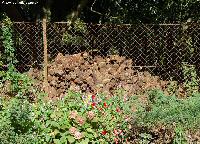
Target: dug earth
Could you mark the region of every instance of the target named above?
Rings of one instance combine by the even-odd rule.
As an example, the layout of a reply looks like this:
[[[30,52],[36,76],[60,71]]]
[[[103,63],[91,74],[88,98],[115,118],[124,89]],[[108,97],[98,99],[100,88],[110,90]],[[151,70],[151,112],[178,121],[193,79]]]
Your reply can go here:
[[[64,55],[60,53],[57,56],[49,65],[48,68],[49,98],[54,99],[61,98],[66,94],[66,90],[72,90],[76,92],[83,92],[87,94],[104,93],[108,95],[113,95],[114,91],[119,89],[123,89],[126,91],[126,95],[129,96],[135,94],[142,94],[149,90],[153,88],[157,88],[165,90],[168,83],[169,82],[160,80],[158,76],[152,76],[148,71],[142,72],[133,69],[133,61],[117,55],[112,55],[105,57],[90,54],[90,53],[83,52],[78,54],[70,55]],[[42,75],[42,71],[37,69],[31,69],[28,73],[31,77],[37,80],[36,85],[42,89],[42,81],[41,77]]]

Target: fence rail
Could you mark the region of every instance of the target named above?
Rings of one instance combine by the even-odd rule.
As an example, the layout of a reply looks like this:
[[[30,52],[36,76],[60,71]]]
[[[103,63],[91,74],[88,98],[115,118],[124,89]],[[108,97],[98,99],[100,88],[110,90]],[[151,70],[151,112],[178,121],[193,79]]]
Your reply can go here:
[[[53,60],[58,53],[69,54],[79,53],[79,52],[96,50],[99,55],[104,56],[112,54],[117,54],[121,56],[125,56],[132,59],[134,63],[133,67],[137,68],[138,67],[143,68],[143,70],[148,70],[155,75],[159,75],[164,79],[168,79],[173,76],[175,80],[182,80],[182,62],[186,62],[191,65],[195,65],[198,73],[200,69],[200,24],[195,24],[193,23],[185,25],[181,24],[151,24],[125,25],[85,24],[78,24],[69,26],[69,24],[65,22],[58,22],[56,23],[47,23],[47,31],[48,49],[49,59]],[[19,61],[18,66],[19,71],[25,71],[34,66],[38,67],[43,65],[43,53],[42,30],[42,23],[37,23],[15,22],[13,27],[14,31],[14,35],[13,35],[16,51],[17,49],[16,57]]]

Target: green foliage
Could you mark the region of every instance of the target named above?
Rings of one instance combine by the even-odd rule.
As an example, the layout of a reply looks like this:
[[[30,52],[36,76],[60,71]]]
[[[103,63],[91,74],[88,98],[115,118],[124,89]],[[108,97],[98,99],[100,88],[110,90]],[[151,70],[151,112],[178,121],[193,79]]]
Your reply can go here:
[[[32,93],[33,91],[34,93],[33,83],[32,79],[27,76],[27,75],[19,73],[20,72],[17,72],[13,69],[9,68],[7,72],[5,74],[3,78],[3,81],[10,81],[11,83],[9,91],[12,95],[25,96],[26,94],[26,96]]]
[[[74,22],[74,29],[78,32],[86,33],[87,31],[87,27],[85,23],[79,18],[75,20],[77,21]]]
[[[170,81],[169,80],[169,85],[167,87],[167,91],[169,94],[170,95],[176,94],[178,87],[178,82],[176,81],[172,81],[172,77]]]
[[[39,96],[37,103],[30,103],[27,99],[23,99],[19,97],[16,97],[9,100],[1,99],[0,104],[1,107],[0,112],[0,141],[4,143],[50,143],[79,143],[86,144],[90,142],[97,143],[110,143],[115,141],[122,142],[128,137],[128,126],[131,114],[131,99],[124,101],[124,98],[117,95],[115,97],[109,98],[102,95],[90,96],[92,95],[86,96],[76,93],[68,92],[67,96],[62,99],[63,100],[45,102],[43,96]]]
[[[33,116],[31,112],[32,110],[30,103],[25,99],[22,99],[14,98],[10,100],[2,99],[2,97],[0,97],[1,99],[0,103],[1,107],[0,112],[0,139],[1,143],[7,144],[14,143],[20,143],[24,144],[31,143],[36,143],[35,139],[34,126],[32,122]]]
[[[83,35],[87,33],[87,27],[85,23],[79,19],[77,19],[72,25],[71,21],[67,21],[69,22],[68,29],[63,35],[63,39],[62,37],[63,42],[67,44],[78,45],[82,44],[83,45],[88,45],[85,42]]]
[[[12,67],[11,65],[15,64],[16,62],[16,58],[15,60],[14,54],[15,50],[13,46],[12,33],[12,23],[10,19],[9,19],[6,15],[2,22],[2,26],[1,29],[2,33],[1,37],[3,44],[4,50],[4,54],[2,56],[3,61],[6,65],[7,64]]]
[[[179,0],[175,1],[171,0],[165,1],[161,1],[153,0],[155,1],[135,0],[111,0],[104,2],[96,1],[94,9],[100,11],[98,12],[102,12],[102,16],[100,20],[101,22],[120,23],[166,23],[181,22],[185,22],[189,19],[191,19],[195,21],[199,21],[199,17],[198,10],[200,6],[198,0]]]
[[[149,93],[149,106],[151,107],[151,111],[146,111],[144,107],[140,107],[139,111],[137,113],[139,122],[142,124],[149,125],[153,125],[161,123],[170,125],[174,123],[177,125],[185,126],[183,127],[187,128],[198,128],[198,124],[200,116],[199,112],[200,108],[199,99],[198,94],[195,95],[186,99],[179,99],[174,96],[165,96],[163,92],[159,90],[154,90]]]
[[[152,138],[153,137],[149,134],[145,133],[141,133],[140,135],[139,133],[140,140],[140,144],[146,144],[150,143],[150,142]]]
[[[40,128],[40,133],[42,134],[39,139],[47,143],[55,142],[56,143],[64,143],[67,141],[73,143],[86,143],[90,142],[99,143],[107,143],[112,142],[115,140],[122,141],[122,137],[125,140],[128,127],[128,123],[125,119],[130,115],[130,108],[131,104],[127,100],[126,105],[120,97],[115,97],[107,99],[104,97],[99,95],[97,96],[82,96],[79,94],[69,92],[67,96],[62,100],[54,103],[50,102],[48,103],[44,103],[40,102],[35,105],[35,122]],[[119,130],[122,134],[120,136]],[[118,132],[119,134],[114,135]]]
[[[16,65],[17,61],[14,54],[15,52],[15,50],[12,39],[12,23],[10,19],[6,16],[4,14],[4,18],[2,22],[2,26],[1,29],[2,33],[1,37],[3,44],[4,49],[4,53],[2,55],[2,65],[6,65],[7,67],[7,71],[1,71],[0,75],[1,77],[1,83],[5,83],[6,81],[11,83],[9,91],[12,95],[16,95],[20,96],[27,95],[28,92],[29,94],[33,90],[32,85],[31,79],[27,76],[18,72],[17,71],[15,68],[15,63]]]
[[[84,41],[82,37],[80,36],[74,36],[66,32],[63,36],[63,42],[68,44],[79,45],[84,43]]]
[[[187,144],[186,135],[185,137],[185,132],[182,127],[176,127],[175,130],[175,138],[173,142],[173,144]]]
[[[109,55],[119,55],[119,50],[116,49],[118,48],[112,47],[111,47],[108,52]]]
[[[195,66],[193,65],[188,65],[187,63],[183,63],[182,69],[183,67],[184,82],[184,87],[186,90],[187,95],[192,95],[198,92],[199,88],[198,84],[199,82],[195,68]]]
[[[67,15],[74,13],[78,13],[77,16],[81,13],[81,16],[85,21],[101,23],[109,22],[114,23],[170,23],[175,21],[180,22],[186,21],[190,18],[195,21],[199,20],[200,13],[198,12],[200,5],[198,0],[179,0],[175,1],[171,0],[166,1],[150,0],[152,1],[140,0],[103,0],[105,1],[98,0],[94,1],[80,0],[82,1],[77,0],[73,1],[67,0],[58,2],[55,0],[48,1],[44,3],[38,0],[32,0],[32,1],[40,4],[36,5],[22,5],[23,15],[27,20],[30,19],[34,21],[38,18],[43,16],[42,12],[44,7],[45,12],[48,16],[48,19],[51,19],[53,21],[62,21],[66,20]],[[24,4],[27,1],[23,0]],[[97,14],[97,12],[102,14]],[[93,11],[90,9],[93,8]]]
[[[184,62],[182,64],[182,70],[184,79],[183,86],[183,87],[185,91],[187,96],[191,96],[199,92],[199,78],[198,78],[196,70],[194,65],[190,65]],[[172,78],[169,82],[169,84],[167,88],[167,90],[169,94],[170,95],[177,94],[178,86],[178,82],[176,81],[172,81]]]
[[[167,126],[175,126],[175,132],[176,136],[174,141],[177,143],[185,141],[185,137],[183,133],[188,129],[197,129],[199,128],[200,116],[200,99],[199,94],[196,94],[186,99],[179,99],[174,96],[165,96],[163,92],[160,90],[152,90],[154,91],[150,91],[149,96],[148,103],[148,107],[151,110],[147,110],[146,106],[139,106],[137,112],[135,112],[136,118],[135,124],[141,126],[150,128],[162,124],[160,125]]]

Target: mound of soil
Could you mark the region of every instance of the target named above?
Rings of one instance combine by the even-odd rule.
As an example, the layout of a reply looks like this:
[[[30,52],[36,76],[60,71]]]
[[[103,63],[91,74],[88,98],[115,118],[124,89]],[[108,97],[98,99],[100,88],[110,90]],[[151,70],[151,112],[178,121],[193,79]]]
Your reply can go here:
[[[60,52],[55,59],[48,67],[49,96],[51,98],[56,98],[61,97],[65,94],[67,89],[80,92],[84,92],[88,94],[103,93],[108,95],[112,95],[114,91],[121,88],[126,90],[128,96],[135,94],[141,94],[150,89],[154,88],[165,89],[168,82],[159,80],[159,77],[153,76],[148,72],[140,72],[132,68],[134,62],[130,59],[126,59],[125,57],[121,57],[117,55],[111,55],[106,57],[102,57],[91,53],[82,52],[84,53],[80,53],[72,55],[62,55]],[[42,72],[36,69],[32,69],[28,74],[34,78],[40,81],[36,84],[41,87],[42,85],[42,80],[41,78]]]

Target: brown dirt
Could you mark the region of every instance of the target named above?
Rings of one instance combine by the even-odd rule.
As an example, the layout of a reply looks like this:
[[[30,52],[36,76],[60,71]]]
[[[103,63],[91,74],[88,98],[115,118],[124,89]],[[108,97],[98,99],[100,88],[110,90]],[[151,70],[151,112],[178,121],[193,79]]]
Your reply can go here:
[[[141,138],[141,134],[147,134],[152,137],[147,139],[149,144],[172,144],[175,139],[176,136],[175,131],[175,127],[171,126],[172,127],[166,127],[162,125],[158,125],[156,126],[151,128],[139,127],[134,127],[130,130],[131,132],[130,143],[133,144],[137,144],[142,143],[140,142],[145,139],[142,136]],[[192,130],[187,130],[185,134],[185,140],[186,140],[188,144],[199,144],[200,140],[200,129],[196,130],[190,129]]]
[[[142,95],[148,90],[154,88],[158,88],[164,90],[168,82],[160,80],[158,76],[153,76],[148,72],[139,72],[132,68],[133,62],[131,59],[126,59],[125,57],[121,57],[117,55],[112,55],[104,58],[99,56],[96,56],[91,53],[82,52],[84,53],[80,53],[72,55],[62,55],[60,52],[55,59],[48,67],[49,96],[49,98],[56,98],[63,97],[65,94],[67,89],[80,92],[84,92],[88,94],[103,93],[108,95],[112,95],[116,89],[125,89],[127,93],[127,97],[128,96],[136,94],[138,95]],[[29,75],[38,81],[37,86],[42,87],[42,72],[36,69],[32,69],[29,73]]]
[[[140,135],[142,134],[148,134],[150,137],[146,139],[147,141],[149,141],[145,143],[154,144],[169,144],[173,143],[173,138],[174,140],[175,134],[173,128],[167,128],[161,125],[159,126],[158,126],[154,128],[135,127],[131,130],[132,136],[130,138],[130,143],[133,144],[137,144],[141,143],[142,140],[146,140],[145,139],[145,138]]]

